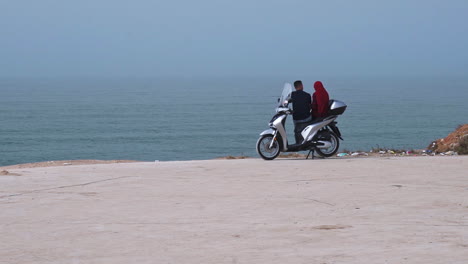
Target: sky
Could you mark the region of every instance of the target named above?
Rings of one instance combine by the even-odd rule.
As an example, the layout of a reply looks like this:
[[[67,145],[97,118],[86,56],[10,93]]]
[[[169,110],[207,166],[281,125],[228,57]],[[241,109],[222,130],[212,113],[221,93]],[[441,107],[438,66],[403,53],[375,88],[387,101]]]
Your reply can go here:
[[[14,0],[0,0],[0,77],[53,77],[86,76],[160,77],[169,76],[276,76],[309,74],[350,76],[435,75],[467,76],[468,67],[468,0],[435,1],[431,0],[395,0],[389,1],[367,0],[287,1],[265,0],[208,1],[116,0]]]

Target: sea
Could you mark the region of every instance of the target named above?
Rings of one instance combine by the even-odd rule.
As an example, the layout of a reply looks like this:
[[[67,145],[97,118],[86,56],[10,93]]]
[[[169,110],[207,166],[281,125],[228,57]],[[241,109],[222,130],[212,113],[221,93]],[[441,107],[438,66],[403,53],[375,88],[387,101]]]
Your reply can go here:
[[[275,112],[275,107],[285,82],[296,81],[282,77],[207,77],[117,78],[76,77],[70,78],[0,78],[0,166],[24,163],[57,160],[92,159],[110,160],[117,159],[149,161],[196,160],[233,156],[244,156],[257,157],[255,146],[259,133],[268,128],[268,123]],[[368,151],[373,148],[424,149],[435,139],[444,137],[461,124],[468,123],[468,78],[456,77],[337,77],[320,79],[332,98],[345,102],[349,108],[337,120],[344,139],[341,143],[340,151]],[[303,78],[305,91],[312,94],[314,78]],[[292,121],[289,117],[287,128],[289,140],[294,141]]]

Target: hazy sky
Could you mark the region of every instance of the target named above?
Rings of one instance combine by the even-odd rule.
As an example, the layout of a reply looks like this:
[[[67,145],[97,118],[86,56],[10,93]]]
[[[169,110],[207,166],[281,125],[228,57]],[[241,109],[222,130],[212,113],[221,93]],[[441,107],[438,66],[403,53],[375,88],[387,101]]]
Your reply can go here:
[[[293,75],[307,74],[322,75],[464,75],[468,74],[468,0],[435,1],[431,0],[373,0],[365,1],[353,0],[292,1],[258,0],[214,1],[110,0],[0,0],[0,76],[7,77],[36,76],[154,76]]]

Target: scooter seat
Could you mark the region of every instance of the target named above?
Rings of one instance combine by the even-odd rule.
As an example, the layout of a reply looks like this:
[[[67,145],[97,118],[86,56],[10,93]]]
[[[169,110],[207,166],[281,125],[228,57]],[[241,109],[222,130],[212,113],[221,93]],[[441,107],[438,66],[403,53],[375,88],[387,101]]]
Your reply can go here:
[[[312,124],[318,123],[322,121],[327,117],[321,117],[317,118],[315,118],[311,121],[311,125]]]
[[[313,124],[321,122],[327,119],[335,117],[332,115],[326,115],[328,116],[316,118],[312,120],[311,124]]]

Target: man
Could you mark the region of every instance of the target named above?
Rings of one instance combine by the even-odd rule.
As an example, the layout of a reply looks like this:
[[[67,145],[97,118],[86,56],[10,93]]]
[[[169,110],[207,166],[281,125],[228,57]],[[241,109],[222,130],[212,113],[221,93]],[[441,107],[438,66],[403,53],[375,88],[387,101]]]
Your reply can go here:
[[[295,127],[294,131],[295,135],[296,144],[302,143],[303,139],[301,132],[312,120],[311,111],[311,95],[308,93],[303,91],[303,86],[302,81],[298,80],[293,83],[296,91],[292,92],[291,96],[291,100],[293,104],[293,119]]]

